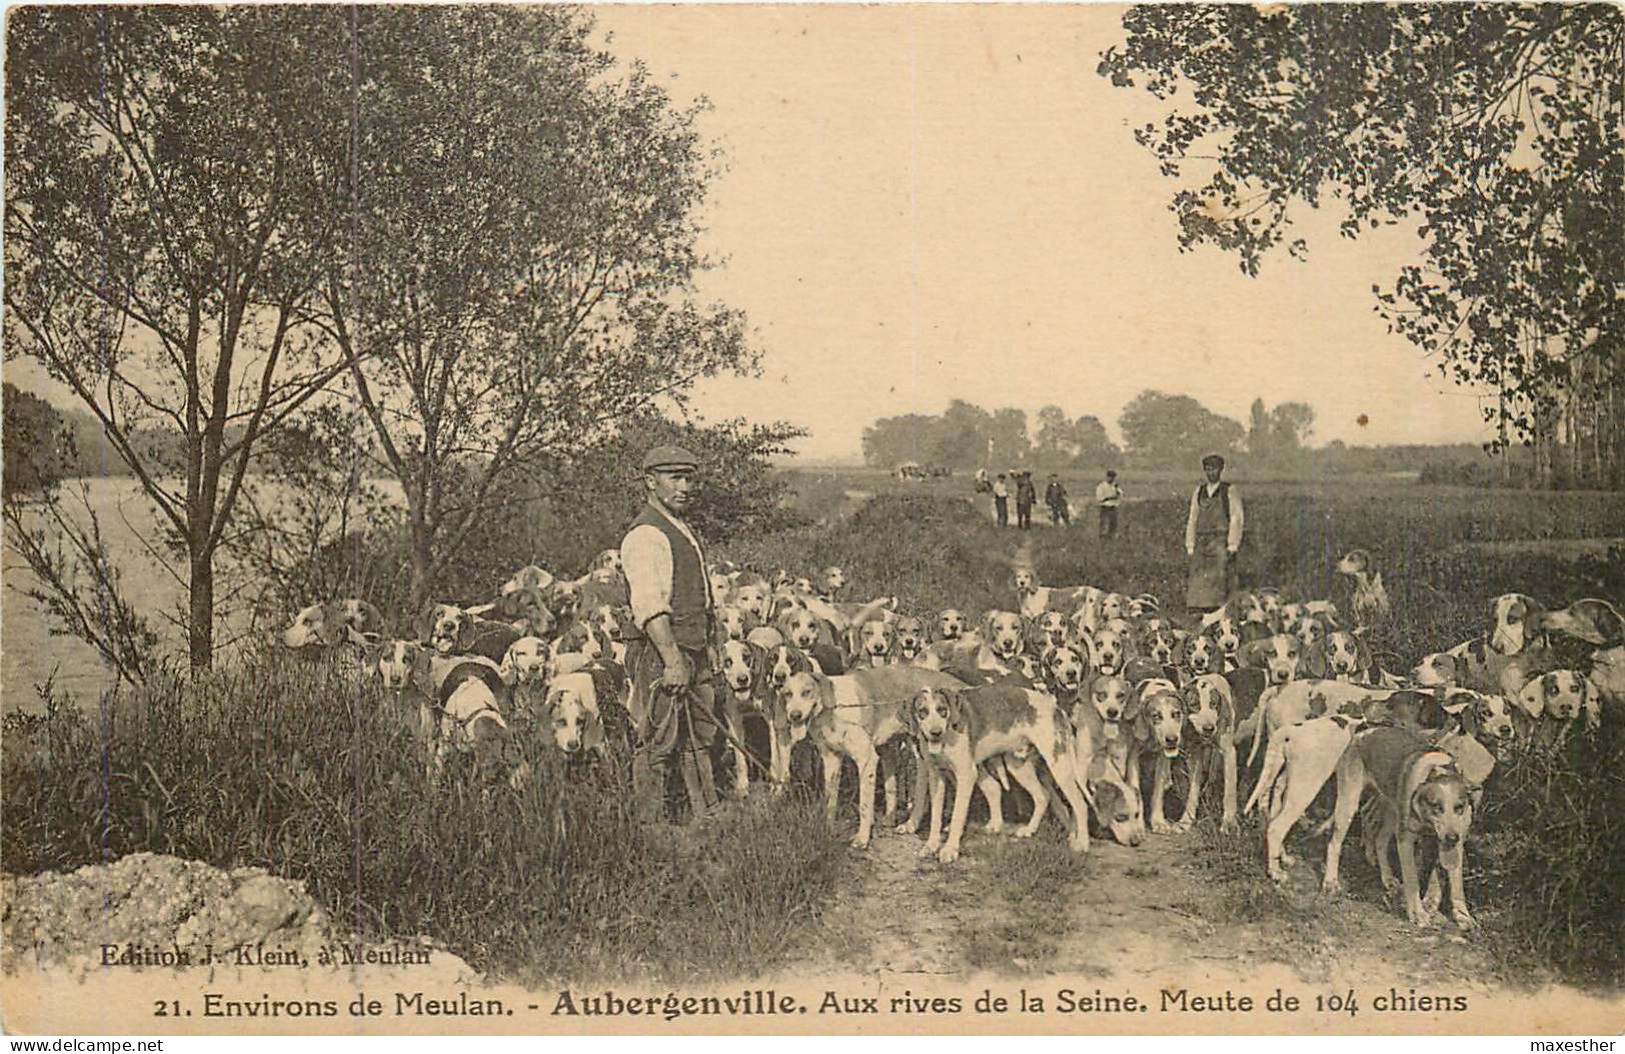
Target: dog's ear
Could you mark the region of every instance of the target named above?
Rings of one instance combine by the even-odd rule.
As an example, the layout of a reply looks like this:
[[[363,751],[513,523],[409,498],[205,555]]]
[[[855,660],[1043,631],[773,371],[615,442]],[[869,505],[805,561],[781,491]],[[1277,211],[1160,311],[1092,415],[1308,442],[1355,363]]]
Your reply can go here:
[[[503,683],[511,687],[517,683],[518,677],[518,668],[514,651],[514,646],[510,645],[498,667],[498,674]]]
[[[1241,645],[1236,652],[1236,660],[1238,665],[1251,668],[1262,668],[1267,653],[1262,646],[1262,642],[1255,641]]]
[[[419,643],[426,645],[430,643],[433,630],[434,618],[437,606],[433,601],[428,601],[413,622],[413,629]]]
[[[1596,687],[1589,677],[1576,676],[1580,692],[1580,710],[1584,720],[1584,728],[1587,733],[1595,733],[1601,725],[1600,701]]]
[[[963,734],[967,731],[968,723],[968,709],[966,697],[969,689],[960,689],[956,690],[943,690],[942,694],[949,712],[949,728],[957,733]]]
[[[994,635],[995,627],[994,625],[997,612],[996,610],[989,610],[982,615],[981,624],[982,634],[984,638],[984,642],[991,642]]]
[[[1303,650],[1300,659],[1300,666],[1303,671],[1311,679],[1325,679],[1329,672],[1329,665],[1326,653],[1326,649],[1323,644],[1307,645]]]
[[[829,711],[834,708],[834,686],[829,677],[823,674],[815,674],[815,680],[819,693],[819,703],[822,710]]]

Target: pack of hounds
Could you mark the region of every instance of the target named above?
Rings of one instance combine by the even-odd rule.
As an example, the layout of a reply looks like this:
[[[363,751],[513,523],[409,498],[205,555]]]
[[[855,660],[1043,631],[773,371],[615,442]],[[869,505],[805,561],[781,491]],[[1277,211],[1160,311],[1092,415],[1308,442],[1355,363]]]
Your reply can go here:
[[[952,864],[960,853],[974,791],[985,797],[988,834],[1005,829],[1002,799],[1014,779],[1032,799],[1031,816],[1012,834],[1030,838],[1052,812],[1064,823],[1072,850],[1088,850],[1092,824],[1124,846],[1192,830],[1210,781],[1219,781],[1220,833],[1237,834],[1239,815],[1264,810],[1266,872],[1279,882],[1294,863],[1284,840],[1329,785],[1335,787],[1322,888],[1338,892],[1341,845],[1358,816],[1365,855],[1416,926],[1436,922],[1446,890],[1455,924],[1473,926],[1462,886],[1463,848],[1486,781],[1503,752],[1586,734],[1625,716],[1625,619],[1610,601],[1587,598],[1555,610],[1522,593],[1493,598],[1482,634],[1396,672],[1376,661],[1365,638],[1390,615],[1389,600],[1369,553],[1346,554],[1335,569],[1354,583],[1347,614],[1329,600],[1292,601],[1269,587],[1241,592],[1201,620],[1165,616],[1154,596],[1041,584],[1031,569],[1016,570],[1009,606],[973,616],[953,608],[928,617],[899,611],[895,597],[850,601],[845,573],[832,566],[813,579],[761,574],[722,563],[710,570],[717,615],[712,656],[719,683],[722,736],[712,757],[719,785],[743,799],[756,776],[777,793],[791,782],[791,753],[805,742],[820,759],[826,815],[834,823],[844,759],[857,770],[858,826],[852,847],[869,845],[883,791],[882,825],[925,840],[918,853]],[[377,608],[357,599],[308,606],[282,634],[285,647],[354,656],[403,702],[414,698],[431,779],[453,754],[472,754],[473,770],[489,781],[534,779],[517,741],[527,734],[573,763],[637,749],[623,663],[629,608],[617,551],[608,550],[574,581],[530,565],[514,574],[494,601],[472,607],[431,603],[414,622],[414,639],[386,640]],[[1176,763],[1189,774],[1181,814],[1171,820],[1164,807]],[[898,773],[913,772],[908,814],[899,820]],[[1246,804],[1238,803],[1238,772],[1257,772]]]

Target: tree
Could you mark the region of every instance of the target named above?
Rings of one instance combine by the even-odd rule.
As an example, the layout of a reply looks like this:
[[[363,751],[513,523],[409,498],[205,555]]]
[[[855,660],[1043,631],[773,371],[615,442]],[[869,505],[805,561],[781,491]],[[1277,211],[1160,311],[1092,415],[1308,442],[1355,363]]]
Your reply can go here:
[[[38,360],[91,411],[158,511],[185,566],[189,657],[195,667],[209,664],[214,649],[215,558],[228,533],[254,449],[350,365],[309,325],[314,300],[346,218],[349,18],[341,9],[233,7],[37,7],[17,10],[9,21],[6,73],[5,336],[8,347]],[[138,431],[159,426],[180,441],[153,448],[136,442]]]
[[[713,169],[693,124],[699,109],[678,109],[640,66],[618,75],[609,56],[587,46],[592,16],[574,8],[442,8],[432,11],[370,6],[355,13],[361,45],[356,106],[368,116],[357,132],[357,217],[346,255],[324,286],[331,336],[351,361],[351,378],[382,466],[405,490],[413,603],[430,596],[479,524],[521,498],[520,477],[534,464],[587,448],[625,417],[663,399],[680,406],[695,379],[756,366],[739,312],[696,301],[693,278],[709,264],[697,251],[698,213]]]
[[[1271,446],[1276,453],[1288,455],[1295,454],[1303,449],[1313,435],[1315,416],[1315,410],[1307,404],[1299,402],[1287,402],[1275,405],[1270,414],[1269,425]]]
[[[47,402],[6,382],[3,386],[4,471],[3,490],[6,497],[25,493],[46,491],[56,486],[70,470],[74,460],[71,433],[59,413]]]
[[[1375,293],[1382,315],[1458,383],[1488,386],[1500,394],[1485,416],[1498,428],[1497,449],[1518,438],[1536,446],[1537,476],[1549,482],[1560,447],[1571,470],[1614,485],[1625,484],[1625,303],[1617,294],[1625,280],[1625,12],[1615,5],[1429,5],[1137,6],[1125,13],[1126,44],[1104,51],[1098,71],[1120,87],[1143,86],[1170,106],[1165,120],[1137,129],[1136,138],[1159,158],[1164,175],[1183,182],[1173,199],[1182,250],[1206,243],[1237,254],[1244,273],[1257,274],[1264,256],[1285,242],[1290,256],[1306,258],[1307,242],[1291,238],[1293,209],[1338,201],[1343,236],[1408,220],[1416,223],[1421,259]]]
[[[1116,444],[1110,440],[1103,424],[1098,417],[1090,415],[1079,416],[1073,425],[1074,446],[1076,450],[1075,463],[1080,466],[1090,466],[1115,465],[1120,459],[1123,453]]]
[[[1246,432],[1238,422],[1215,414],[1190,397],[1146,390],[1126,405],[1119,419],[1119,425],[1129,454],[1148,462],[1159,464],[1183,464],[1211,452],[1231,452],[1241,443]]]
[[[1059,468],[1071,465],[1077,456],[1078,451],[1072,423],[1060,406],[1049,405],[1040,409],[1037,419],[1037,430],[1032,452],[1034,464],[1041,468]]]
[[[1018,408],[999,408],[992,414],[987,431],[991,460],[995,466],[1017,466],[1025,463],[1031,448],[1025,411]]]
[[[928,415],[910,414],[894,417],[878,419],[862,433],[862,446],[866,464],[875,468],[891,469],[902,463],[929,460],[928,451],[935,451],[936,437],[942,426],[941,418]]]

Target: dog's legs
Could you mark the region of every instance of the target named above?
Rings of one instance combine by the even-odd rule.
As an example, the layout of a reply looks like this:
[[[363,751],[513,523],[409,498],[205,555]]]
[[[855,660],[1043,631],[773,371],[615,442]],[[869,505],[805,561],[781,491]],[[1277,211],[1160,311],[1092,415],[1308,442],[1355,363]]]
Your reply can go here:
[[[1238,832],[1237,809],[1237,753],[1233,736],[1220,735],[1219,748],[1222,752],[1223,772],[1223,794],[1222,815],[1220,828],[1221,834],[1232,835]]]
[[[1207,758],[1212,748],[1199,746],[1189,755],[1189,786],[1181,819],[1174,826],[1178,833],[1187,833],[1192,829],[1198,811],[1200,798],[1205,780]]]
[[[1432,917],[1425,910],[1420,900],[1416,859],[1418,836],[1402,824],[1398,836],[1399,860],[1402,878],[1404,904],[1407,916],[1414,925],[1425,929],[1432,924]]]
[[[1047,812],[1049,805],[1049,797],[1033,759],[1029,758],[1015,762],[1009,766],[1010,772],[1033,799],[1034,806],[1031,819],[1014,834],[1018,838],[1029,838],[1037,831]]]
[[[925,817],[930,776],[929,761],[917,748],[914,752],[914,774],[909,816],[906,821],[896,828],[897,833],[914,834],[918,831],[921,822]]]
[[[841,773],[842,755],[821,745],[819,749],[825,786],[825,806],[826,822],[833,827],[836,820]]]
[[[1473,928],[1476,924],[1467,907],[1464,891],[1463,870],[1458,859],[1456,866],[1446,868],[1449,884],[1452,908],[1452,917],[1457,926],[1463,929]]]
[[[928,756],[922,759],[922,763],[930,766],[928,774],[931,803],[929,836],[926,843],[919,851],[918,855],[923,858],[937,855],[941,845],[942,818],[945,792],[945,778],[935,761]]]
[[[1164,752],[1159,750],[1155,762],[1153,777],[1151,830],[1156,834],[1174,834],[1174,827],[1165,819],[1164,808],[1165,793],[1171,777],[1171,761]]]
[[[734,769],[733,778],[733,792],[735,797],[742,800],[748,797],[749,787],[748,761],[741,745],[745,742],[745,724],[742,710],[736,695],[731,689],[724,689],[729,697],[724,709],[724,719],[730,734],[729,749],[732,756]]]
[[[1303,749],[1301,758],[1294,755],[1297,764],[1287,765],[1283,781],[1284,786],[1277,805],[1272,804],[1269,820],[1266,828],[1266,849],[1267,871],[1270,878],[1277,881],[1285,881],[1285,868],[1296,862],[1292,856],[1284,852],[1284,839],[1312,802],[1335,766],[1336,757],[1323,767],[1314,765],[1314,758],[1307,749]]]
[[[770,759],[771,777],[775,794],[783,794],[790,781],[791,745],[789,741],[788,721],[780,715],[770,715],[768,720],[770,735]]]
[[[1086,852],[1089,847],[1089,815],[1090,795],[1084,789],[1088,769],[1080,764],[1074,751],[1062,749],[1045,755],[1045,759],[1071,814],[1069,824],[1069,847],[1076,852]]]
[[[1002,786],[999,780],[983,767],[978,767],[976,777],[977,788],[981,791],[987,803],[989,811],[989,818],[983,829],[985,833],[994,834],[1001,833],[1003,829],[1002,806]],[[996,758],[994,764],[1000,763]]]
[[[1365,784],[1365,770],[1363,762],[1357,752],[1349,751],[1337,764],[1336,806],[1333,814],[1331,835],[1328,843],[1322,891],[1329,896],[1335,896],[1340,890],[1340,856],[1343,843],[1359,807]]]
[[[867,848],[870,841],[874,817],[877,770],[879,766],[879,754],[871,744],[860,741],[856,746],[854,760],[858,769],[859,807],[859,829],[851,844],[852,848],[860,849]],[[895,794],[894,785],[890,793]]]
[[[1250,814],[1263,802],[1268,802],[1267,811],[1272,814],[1279,809],[1279,800],[1273,796],[1274,787],[1284,764],[1284,742],[1281,737],[1274,737],[1265,753],[1258,780],[1243,811]]]
[[[888,827],[894,825],[897,807],[897,791],[898,787],[897,770],[900,764],[900,757],[903,747],[894,741],[887,749],[887,756],[879,761],[879,765],[883,780],[885,810],[882,819],[882,825]]]
[[[966,764],[956,765],[954,771],[956,785],[953,808],[947,840],[937,855],[941,863],[952,863],[958,859],[960,846],[964,831],[976,772],[974,761],[967,757]]]

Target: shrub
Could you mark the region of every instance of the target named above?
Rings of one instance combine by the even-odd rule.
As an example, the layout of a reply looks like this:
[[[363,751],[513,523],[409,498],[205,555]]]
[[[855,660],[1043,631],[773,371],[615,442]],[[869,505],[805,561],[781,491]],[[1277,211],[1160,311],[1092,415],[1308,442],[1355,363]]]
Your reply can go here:
[[[423,749],[393,698],[344,668],[269,655],[249,657],[239,669],[201,674],[193,683],[157,678],[143,690],[113,693],[90,714],[48,698],[43,716],[7,715],[1,850],[9,873],[63,870],[150,849],[228,868],[253,864],[301,880],[337,922],[370,939],[427,933],[481,969],[520,980],[753,973],[782,958],[831,887],[843,854],[815,808],[793,798],[752,801],[725,820],[685,831],[636,823],[627,797],[603,781],[568,779],[524,737],[540,773],[523,791],[471,785],[466,774],[450,768],[437,789],[426,780]]]

